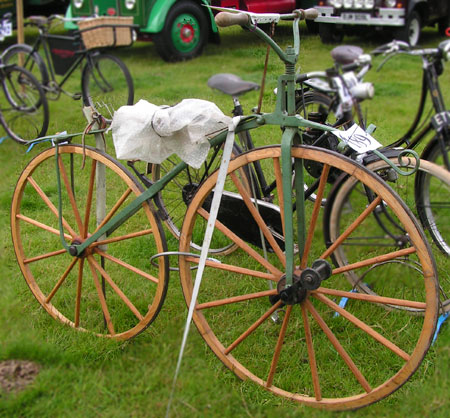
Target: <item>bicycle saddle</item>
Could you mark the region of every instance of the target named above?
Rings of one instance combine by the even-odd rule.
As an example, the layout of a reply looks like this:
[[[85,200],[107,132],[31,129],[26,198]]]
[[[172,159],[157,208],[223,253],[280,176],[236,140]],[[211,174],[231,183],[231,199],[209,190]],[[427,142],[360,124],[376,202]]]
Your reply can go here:
[[[208,79],[207,85],[212,88],[216,89],[224,93],[233,97],[236,97],[244,93],[254,90],[258,90],[260,87],[257,83],[245,81],[239,77],[233,74],[227,73],[220,73],[212,76]]]
[[[349,45],[343,45],[334,48],[331,52],[332,57],[335,62],[340,65],[345,65],[350,64],[357,60],[364,52],[360,47]]]
[[[28,18],[29,22],[35,25],[40,26],[46,25],[48,22],[48,18],[45,16],[29,16]]]

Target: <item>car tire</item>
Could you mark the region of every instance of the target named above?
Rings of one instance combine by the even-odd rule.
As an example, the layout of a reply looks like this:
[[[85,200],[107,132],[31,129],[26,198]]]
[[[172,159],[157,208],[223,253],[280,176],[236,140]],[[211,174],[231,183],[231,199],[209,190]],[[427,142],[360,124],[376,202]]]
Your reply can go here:
[[[406,24],[395,32],[395,39],[403,41],[409,43],[413,47],[417,45],[420,39],[421,25],[422,24],[420,14],[416,11],[412,11],[410,15],[407,19]]]

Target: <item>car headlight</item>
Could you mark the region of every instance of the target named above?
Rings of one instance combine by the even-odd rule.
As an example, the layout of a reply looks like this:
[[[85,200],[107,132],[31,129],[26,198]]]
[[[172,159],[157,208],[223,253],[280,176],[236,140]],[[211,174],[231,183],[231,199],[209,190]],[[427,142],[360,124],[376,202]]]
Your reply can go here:
[[[136,0],[125,0],[125,6],[128,10],[132,10],[135,6],[136,4]]]
[[[83,6],[84,0],[74,0],[73,3],[73,4],[75,8],[79,9]]]
[[[364,8],[367,9],[371,9],[373,8],[375,4],[375,0],[364,0]]]
[[[386,6],[390,8],[394,8],[396,6],[397,0],[385,0]]]
[[[353,5],[353,0],[343,0],[343,4],[344,8],[351,8]]]
[[[341,8],[343,3],[343,0],[330,0],[330,4],[334,7],[337,8]]]
[[[357,9],[362,9],[364,0],[354,0],[354,8]]]

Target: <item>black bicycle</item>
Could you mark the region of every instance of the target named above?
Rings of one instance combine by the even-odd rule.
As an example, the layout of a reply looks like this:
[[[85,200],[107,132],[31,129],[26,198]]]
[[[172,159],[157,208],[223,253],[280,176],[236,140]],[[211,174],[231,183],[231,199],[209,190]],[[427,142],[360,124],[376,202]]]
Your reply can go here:
[[[4,130],[6,135],[0,135],[1,139],[8,137],[21,144],[25,144],[32,140],[45,135],[48,127],[49,119],[49,114],[48,105],[45,94],[39,83],[33,75],[25,69],[13,64],[4,64],[0,56],[0,80],[2,92],[0,95],[0,123]]]
[[[132,104],[134,99],[134,89],[132,77],[126,65],[117,57],[105,52],[105,48],[115,46],[116,34],[118,29],[127,29],[128,35],[126,42],[132,44],[132,25],[101,24],[66,35],[51,34],[50,30],[55,24],[64,20],[62,16],[53,15],[49,17],[39,16],[30,16],[27,24],[38,28],[39,33],[33,45],[21,44],[15,44],[6,49],[3,56],[5,63],[17,63],[32,72],[42,85],[48,98],[55,100],[63,93],[75,99],[83,99],[84,105],[101,109],[103,115],[107,118],[112,116],[114,109],[124,105]],[[83,36],[87,33],[95,33],[96,30],[110,30],[112,40],[107,47],[93,43],[86,46]],[[82,66],[81,83],[81,92],[73,93],[67,92],[63,88],[76,69]],[[39,52],[42,46],[43,57]],[[63,76],[58,82],[57,76]]]

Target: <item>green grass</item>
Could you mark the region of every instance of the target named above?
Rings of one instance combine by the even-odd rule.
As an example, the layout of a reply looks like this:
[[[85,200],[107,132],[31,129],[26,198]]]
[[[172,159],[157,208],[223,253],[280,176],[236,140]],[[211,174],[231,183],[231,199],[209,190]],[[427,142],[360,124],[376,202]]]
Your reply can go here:
[[[76,332],[51,319],[35,301],[18,268],[11,242],[9,227],[10,202],[14,186],[22,169],[46,145],[41,145],[25,155],[25,148],[6,140],[0,147],[0,166],[3,179],[0,189],[0,309],[0,359],[26,359],[35,361],[43,366],[34,384],[21,393],[0,396],[0,416],[114,416],[163,416],[166,410],[187,311],[184,302],[177,273],[172,273],[168,294],[160,315],[152,326],[132,341],[119,343]],[[155,104],[174,104],[189,96],[216,102],[227,115],[232,107],[231,99],[207,88],[206,81],[213,73],[230,72],[260,83],[265,51],[265,47],[250,33],[233,28],[222,31],[221,46],[209,45],[202,57],[185,63],[166,64],[157,55],[152,44],[138,43],[128,50],[117,51],[132,73],[136,88],[136,100],[143,98]],[[242,383],[213,355],[193,326],[191,330],[171,411],[173,417],[210,416],[330,416],[335,414],[313,410],[271,395],[250,382]],[[342,413],[343,416],[420,416],[445,417],[448,411],[450,340],[448,322],[443,328],[437,342],[411,381],[386,399],[361,411]],[[370,72],[366,79],[375,83],[377,95],[367,106],[368,119],[378,125],[377,137],[385,144],[405,131],[411,120],[420,91],[421,63],[417,60],[399,57],[387,64],[380,73]],[[58,102],[51,102],[51,124],[49,132],[81,132],[85,125],[79,103],[63,95]],[[302,44],[301,71],[323,69],[331,65],[329,52],[333,47],[322,45],[318,37],[303,33]],[[262,111],[268,111],[274,107],[273,89],[276,85],[276,75],[283,69],[272,53]],[[279,131],[273,128],[268,135],[262,128],[255,137],[255,142],[262,145],[279,141]],[[244,108],[249,110],[256,105],[259,93],[253,92],[241,98]],[[362,46],[367,52],[379,44],[375,40],[361,40],[353,38],[346,41]],[[440,81],[445,95],[450,100],[450,73],[447,68]],[[440,40],[432,30],[423,35],[425,45],[435,46]],[[283,26],[278,32],[283,45],[290,43],[289,29]],[[340,388],[340,375],[330,375],[329,386]],[[376,379],[378,367],[383,371],[384,364],[375,364],[372,374]],[[114,155],[112,141],[108,135],[107,150]],[[76,92],[79,80],[75,76],[70,87]],[[169,238],[169,248],[176,249],[175,241]],[[330,365],[334,354],[330,352]]]

